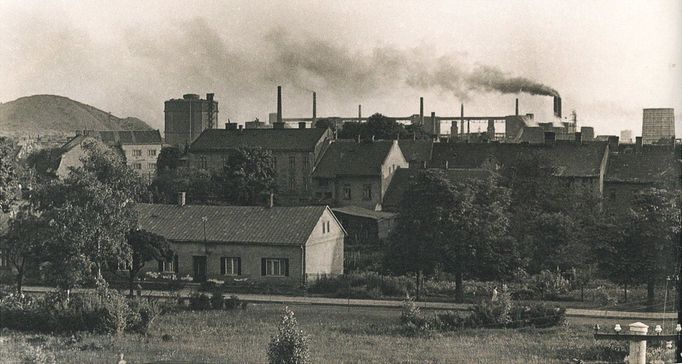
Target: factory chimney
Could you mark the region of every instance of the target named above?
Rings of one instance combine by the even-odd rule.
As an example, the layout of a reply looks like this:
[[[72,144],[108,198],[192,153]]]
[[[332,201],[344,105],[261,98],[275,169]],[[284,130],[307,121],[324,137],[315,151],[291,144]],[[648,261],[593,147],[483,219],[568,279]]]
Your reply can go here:
[[[313,98],[312,113],[313,125],[315,124],[316,120],[316,92],[313,92]]]
[[[424,102],[423,97],[420,97],[420,106],[419,117],[419,121],[420,125],[424,125]]]
[[[358,106],[358,122],[361,122],[362,116],[362,108],[360,103]]]
[[[439,134],[437,128],[437,123],[436,119],[435,112],[431,112],[431,116],[432,130],[433,135],[437,138]]]
[[[553,106],[554,115],[559,118],[562,118],[562,104],[561,97],[557,96],[554,96],[553,100],[554,102],[554,108]]]
[[[277,123],[282,123],[282,103],[281,86],[277,86]]]
[[[519,114],[519,100],[517,97],[515,100],[515,115],[518,116]]]

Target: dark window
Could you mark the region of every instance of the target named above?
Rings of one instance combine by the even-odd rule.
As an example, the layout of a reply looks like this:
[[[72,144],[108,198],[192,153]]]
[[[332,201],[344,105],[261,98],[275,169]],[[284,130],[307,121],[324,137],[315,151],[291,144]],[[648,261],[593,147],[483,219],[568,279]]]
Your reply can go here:
[[[328,186],[329,182],[328,179],[321,178],[323,179],[318,179],[318,184],[320,187],[324,187]]]
[[[241,261],[240,257],[221,257],[221,275],[236,276],[241,275]]]
[[[363,185],[363,199],[366,200],[371,200],[372,198],[372,193],[371,184],[367,184]]]
[[[289,167],[292,171],[293,170],[297,167],[296,166],[295,156],[290,156],[289,159]]]
[[[201,156],[199,159],[199,168],[202,169],[207,169],[207,158],[205,156]]]
[[[291,176],[290,174],[288,186],[290,192],[294,192],[296,190],[295,175],[292,174]]]
[[[261,263],[261,275],[265,276],[269,276],[282,277],[289,276],[289,260],[286,258],[262,258]]]
[[[345,184],[343,187],[343,197],[345,200],[349,200],[352,198],[351,193],[351,187],[349,184]]]
[[[178,256],[174,255],[172,259],[168,260],[162,260],[158,261],[158,264],[159,272],[173,272],[177,273],[178,271]]]

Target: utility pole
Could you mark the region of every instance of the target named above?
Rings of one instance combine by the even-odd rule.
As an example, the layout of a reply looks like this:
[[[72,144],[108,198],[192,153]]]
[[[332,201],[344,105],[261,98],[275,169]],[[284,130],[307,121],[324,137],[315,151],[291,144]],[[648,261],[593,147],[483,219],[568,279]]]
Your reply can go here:
[[[678,270],[676,282],[677,282],[677,314],[677,324],[682,326],[682,293],[681,295],[682,287],[682,234],[678,234],[679,243],[678,246],[678,253],[677,260]],[[682,336],[679,332],[676,339],[676,349],[675,358],[674,362],[682,362]]]

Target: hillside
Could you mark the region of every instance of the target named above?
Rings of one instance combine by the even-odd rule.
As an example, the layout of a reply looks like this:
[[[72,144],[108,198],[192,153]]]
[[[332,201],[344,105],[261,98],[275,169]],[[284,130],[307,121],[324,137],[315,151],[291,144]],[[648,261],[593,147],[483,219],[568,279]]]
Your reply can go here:
[[[47,134],[72,134],[77,130],[147,130],[151,129],[145,122],[139,119],[130,117],[121,119],[89,105],[78,102],[65,97],[53,95],[32,95],[34,96],[23,97],[7,103],[0,104],[0,134],[6,135]]]

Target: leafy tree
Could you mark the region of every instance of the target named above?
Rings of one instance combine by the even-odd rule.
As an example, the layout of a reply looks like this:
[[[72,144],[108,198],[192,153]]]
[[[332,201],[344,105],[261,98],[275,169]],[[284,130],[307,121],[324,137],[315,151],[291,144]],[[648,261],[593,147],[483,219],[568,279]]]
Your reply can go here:
[[[144,189],[140,177],[124,164],[121,156],[98,141],[93,141],[84,145],[85,154],[83,158],[81,167],[71,169],[69,176],[62,181],[53,181],[43,186],[32,195],[32,203],[39,209],[40,215],[47,227],[47,238],[43,250],[48,272],[47,277],[65,289],[91,282],[94,276],[99,284],[105,282],[100,272],[112,261],[128,261],[130,257],[130,250],[126,240],[126,235],[136,224],[135,198],[139,196]]]
[[[188,200],[193,203],[208,203],[214,201],[217,197],[219,189],[217,178],[208,171],[199,169],[189,168],[180,168],[173,170],[168,170],[157,175],[151,183],[150,188],[154,197],[154,201],[158,203],[175,203],[178,192],[186,192],[188,196]]]
[[[260,148],[238,148],[234,153],[230,154],[220,177],[222,183],[223,197],[227,202],[240,205],[254,205],[258,204],[263,195],[274,192],[276,188],[276,172],[274,163],[274,159],[270,151]]]
[[[317,119],[315,123],[315,128],[327,129],[336,130],[336,123],[334,119],[326,118],[320,118],[322,119]]]
[[[16,156],[17,152],[17,146],[13,139],[5,137],[0,137],[0,205],[7,205],[14,197],[12,190],[17,187],[18,183],[17,164],[17,160]]]
[[[44,242],[47,238],[46,234],[48,230],[44,220],[41,219],[30,211],[29,208],[23,207],[9,223],[8,229],[6,235],[2,237],[2,250],[4,258],[14,266],[17,272],[16,279],[16,286],[18,294],[22,292],[23,281],[27,272],[37,268],[40,261],[40,252]]]
[[[139,276],[140,272],[144,267],[147,262],[154,260],[165,260],[172,259],[174,253],[169,243],[164,237],[145,230],[133,230],[128,233],[127,238],[127,243],[129,244],[132,254],[128,278],[129,282],[130,295],[132,296],[134,291],[134,282]]]
[[[160,152],[157,158],[157,174],[159,174],[171,170],[176,170],[180,165],[180,159],[182,155],[180,149],[176,147],[163,147]]]
[[[277,334],[272,337],[267,349],[268,363],[275,364],[304,364],[310,362],[309,343],[309,339],[301,329],[299,329],[294,313],[287,307],[285,307],[283,315],[279,324]]]
[[[357,122],[345,122],[342,127],[337,133],[338,138],[343,139],[354,139],[360,137],[366,137],[366,133],[364,131],[363,123]]]
[[[461,183],[454,183],[448,180],[445,172],[428,170],[421,173],[410,184],[400,204],[397,225],[386,253],[387,265],[392,271],[399,273],[417,272],[419,288],[423,273],[430,274],[438,267],[455,274],[456,284],[456,298],[461,301],[463,297],[463,278],[465,274],[475,277],[498,277],[517,266],[518,254],[507,251],[515,245],[504,246],[500,245],[508,224],[507,210],[509,202],[508,191],[504,188],[498,186],[494,180],[472,181]]]
[[[394,119],[385,116],[379,113],[376,113],[369,117],[366,123],[352,122],[348,122],[344,123],[343,128],[338,132],[338,137],[342,139],[353,139],[359,136],[363,139],[368,139],[373,137],[377,139],[389,139],[404,138],[408,137],[408,133],[403,125],[399,123]]]

